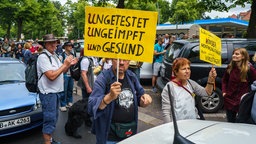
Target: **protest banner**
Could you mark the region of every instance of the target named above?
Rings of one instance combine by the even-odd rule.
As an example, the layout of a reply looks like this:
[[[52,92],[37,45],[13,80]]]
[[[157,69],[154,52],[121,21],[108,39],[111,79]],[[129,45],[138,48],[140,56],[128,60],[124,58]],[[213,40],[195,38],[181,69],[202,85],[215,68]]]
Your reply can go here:
[[[202,28],[200,28],[200,60],[202,60],[210,63],[214,65],[221,66],[221,39],[217,36],[210,32]]]
[[[117,58],[130,60],[134,60],[144,62],[148,62],[152,63],[153,57],[155,37],[156,36],[157,16],[157,12],[144,11],[113,8],[93,7],[85,7],[85,28],[84,37],[85,41],[84,48],[84,54],[87,56],[91,56],[111,58]]]

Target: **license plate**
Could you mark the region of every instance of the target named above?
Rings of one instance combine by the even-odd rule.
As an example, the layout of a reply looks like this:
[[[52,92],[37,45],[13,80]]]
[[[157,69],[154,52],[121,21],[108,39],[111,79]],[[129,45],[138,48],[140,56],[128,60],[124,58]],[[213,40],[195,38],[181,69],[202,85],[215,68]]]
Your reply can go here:
[[[24,117],[22,118],[17,119],[6,121],[0,122],[0,130],[4,129],[11,128],[27,124],[31,123],[30,122],[30,117]]]

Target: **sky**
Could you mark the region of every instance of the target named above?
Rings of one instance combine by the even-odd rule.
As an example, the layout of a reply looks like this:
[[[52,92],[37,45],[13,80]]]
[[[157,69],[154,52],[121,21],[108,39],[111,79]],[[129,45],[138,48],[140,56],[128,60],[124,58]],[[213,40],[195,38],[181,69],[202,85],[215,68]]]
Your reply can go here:
[[[220,18],[225,18],[232,15],[233,14],[237,15],[238,14],[241,12],[245,12],[251,9],[251,5],[247,4],[244,8],[240,6],[238,6],[235,8],[231,9],[227,12],[221,12],[213,11],[210,13],[206,13],[206,16],[210,16],[212,18],[216,18],[218,16]]]
[[[218,15],[218,18],[227,18],[227,17],[232,15],[233,14],[237,15],[238,14],[241,12],[245,12],[249,10],[250,10],[251,5],[248,4],[244,6],[246,7],[242,8],[241,6],[236,6],[238,7],[229,10],[229,12],[223,12],[211,11],[209,14],[207,11],[206,16],[210,16],[212,19],[217,17]],[[59,0],[63,6],[65,4],[67,0]],[[77,0],[72,0],[73,2],[77,2]],[[172,1],[173,0],[169,0],[170,4]]]

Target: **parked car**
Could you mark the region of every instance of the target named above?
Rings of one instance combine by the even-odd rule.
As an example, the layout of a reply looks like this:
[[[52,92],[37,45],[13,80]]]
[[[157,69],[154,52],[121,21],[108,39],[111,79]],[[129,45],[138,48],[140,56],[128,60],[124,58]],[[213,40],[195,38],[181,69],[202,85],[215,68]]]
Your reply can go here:
[[[160,76],[157,80],[157,86],[161,91],[170,80],[172,71],[172,63],[175,58],[181,57],[185,57],[191,61],[191,79],[199,83],[200,85],[205,86],[207,82],[208,77],[212,64],[199,60],[199,41],[176,40],[167,50],[162,65],[161,64]],[[197,97],[197,101],[198,105],[202,110],[204,112],[216,112],[223,107],[223,98],[221,88],[221,80],[227,66],[232,59],[232,55],[234,48],[238,48],[242,47],[246,48],[251,58],[256,51],[256,39],[233,39],[229,38],[227,39],[222,39],[222,53],[221,51],[222,65],[220,66],[214,66],[216,70],[217,74],[216,83],[216,88],[211,96]]]
[[[6,58],[0,57],[0,74],[1,72],[0,79],[0,137],[14,134],[23,132],[37,127],[42,126],[43,120],[42,110],[41,107],[41,103],[39,99],[38,94],[29,92],[25,86],[25,69],[26,67],[24,63],[16,59],[12,58]]]
[[[254,125],[245,124],[237,123],[231,123],[215,121],[197,120],[181,120],[177,121],[179,133],[185,138],[190,141],[196,144],[251,144],[255,142],[256,132],[255,134],[256,126]],[[170,122],[144,131],[134,135],[118,143],[119,144],[170,144],[174,143],[174,136],[176,136],[174,133],[174,126],[172,122]]]
[[[151,80],[152,78],[152,74],[153,72],[152,67],[152,63],[144,62],[140,69],[140,79],[143,80]]]

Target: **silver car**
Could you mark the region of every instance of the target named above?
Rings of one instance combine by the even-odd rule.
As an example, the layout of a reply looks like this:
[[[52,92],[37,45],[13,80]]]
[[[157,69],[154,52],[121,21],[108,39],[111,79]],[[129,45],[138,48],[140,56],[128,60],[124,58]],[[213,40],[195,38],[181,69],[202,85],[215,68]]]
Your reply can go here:
[[[193,120],[181,120],[177,121],[179,133],[184,137],[190,141],[197,144],[251,144],[255,143],[256,137],[256,125],[243,124],[239,123],[231,123],[215,121]],[[174,130],[173,123],[171,122],[147,130],[139,133],[118,143],[119,144],[169,144],[173,143],[174,139]]]

